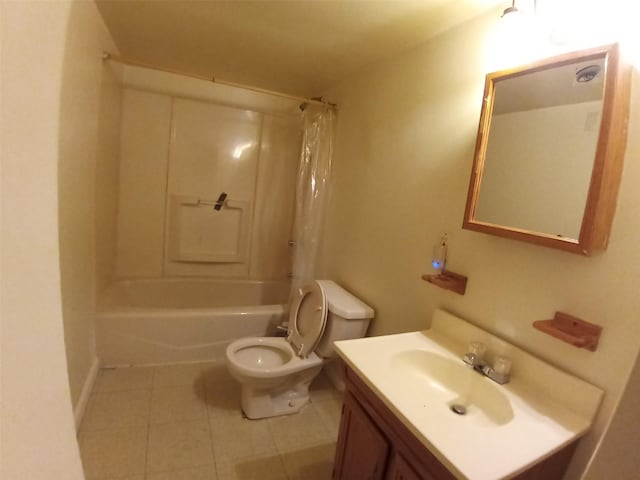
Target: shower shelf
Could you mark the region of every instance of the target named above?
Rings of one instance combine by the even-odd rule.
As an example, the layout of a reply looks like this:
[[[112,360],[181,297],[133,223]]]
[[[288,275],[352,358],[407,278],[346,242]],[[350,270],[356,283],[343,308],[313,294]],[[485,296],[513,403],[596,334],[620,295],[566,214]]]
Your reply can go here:
[[[439,275],[422,275],[422,279],[441,288],[452,291],[461,295],[465,294],[468,277],[443,269]]]

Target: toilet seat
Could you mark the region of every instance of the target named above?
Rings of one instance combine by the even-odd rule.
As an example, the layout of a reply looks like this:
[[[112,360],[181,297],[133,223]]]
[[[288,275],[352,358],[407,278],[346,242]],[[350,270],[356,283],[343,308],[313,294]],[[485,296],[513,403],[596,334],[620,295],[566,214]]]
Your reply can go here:
[[[292,303],[289,318],[287,339],[296,354],[302,358],[306,358],[316,347],[320,341],[325,330],[327,318],[327,303],[326,296],[324,291],[317,281],[315,281],[304,285],[298,289]]]

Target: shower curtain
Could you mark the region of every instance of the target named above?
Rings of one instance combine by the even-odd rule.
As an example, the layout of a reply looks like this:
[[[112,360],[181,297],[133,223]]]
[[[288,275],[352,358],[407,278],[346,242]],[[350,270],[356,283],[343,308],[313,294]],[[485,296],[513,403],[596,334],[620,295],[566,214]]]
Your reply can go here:
[[[296,192],[296,206],[294,222],[294,231],[295,251],[293,261],[293,275],[291,289],[291,295],[305,283],[315,278],[317,258],[320,238],[324,224],[326,207],[328,203],[329,185],[334,138],[335,113],[333,108],[323,106],[307,105],[303,112],[303,131],[302,146]]]

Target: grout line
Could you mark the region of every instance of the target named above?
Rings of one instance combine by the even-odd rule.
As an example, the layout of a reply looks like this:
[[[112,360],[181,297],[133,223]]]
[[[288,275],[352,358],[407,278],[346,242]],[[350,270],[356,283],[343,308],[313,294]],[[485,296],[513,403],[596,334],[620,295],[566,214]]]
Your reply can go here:
[[[152,374],[151,389],[154,390],[156,385],[155,386],[156,381],[157,367],[155,366],[152,367]]]
[[[276,441],[275,440],[275,436],[272,430],[272,426],[271,418],[267,418],[266,421],[267,426],[267,430],[269,433],[271,440],[272,443],[276,451],[281,458],[283,453],[284,452],[281,452]]]
[[[104,375],[104,371],[122,371],[130,369],[140,369],[153,368],[151,367],[141,367],[124,366],[120,367],[100,367],[98,374],[90,395],[99,394],[105,394],[123,392],[146,390],[149,387],[134,387],[110,389],[105,390],[100,387],[99,383],[103,383],[103,381],[100,381],[100,377]],[[97,390],[96,388],[101,388]],[[152,379],[153,382],[153,376]]]
[[[91,365],[89,372],[82,386],[81,393],[76,405],[73,409],[76,434],[80,431],[85,415],[90,404],[93,392],[100,368],[100,363],[97,357],[95,357]]]
[[[208,429],[210,445],[210,450],[212,458],[213,463],[213,467],[215,474],[217,480],[220,480],[218,472],[218,465],[215,454],[215,450],[213,438],[213,432],[211,426],[211,417],[210,412],[208,406],[208,400],[209,390],[205,384],[204,389],[205,406],[207,429]]]
[[[322,421],[323,428],[328,436],[332,441],[336,441],[337,437],[333,431],[333,425],[330,429],[329,423],[335,423],[339,428],[340,418],[334,419],[331,413],[327,411],[327,418],[325,418],[315,406],[323,403],[326,404],[333,402],[333,399],[327,398],[329,399],[320,400],[314,405],[312,405],[316,411],[316,412]]]
[[[282,470],[288,480],[292,480],[292,478],[289,474],[286,468],[285,461],[283,456],[284,455],[279,453],[278,455],[278,459],[279,458]]]
[[[146,479],[148,471],[149,451],[150,443],[151,418],[153,403],[153,394],[155,379],[156,370],[154,366],[152,372],[151,386],[149,389],[149,399],[147,425],[147,439],[145,453],[145,466],[143,474],[145,479]]]

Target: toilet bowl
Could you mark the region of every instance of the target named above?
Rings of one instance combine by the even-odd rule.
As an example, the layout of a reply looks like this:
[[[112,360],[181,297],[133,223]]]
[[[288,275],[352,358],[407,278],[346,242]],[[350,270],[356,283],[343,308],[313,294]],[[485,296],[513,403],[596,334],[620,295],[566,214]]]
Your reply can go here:
[[[246,337],[233,342],[226,348],[226,362],[229,372],[241,385],[241,408],[248,418],[255,419],[295,413],[309,403],[309,384],[320,373],[324,360],[333,356],[333,341],[364,336],[373,312],[371,308],[332,281],[318,280],[305,285],[296,292],[290,310],[287,338],[277,337]]]

